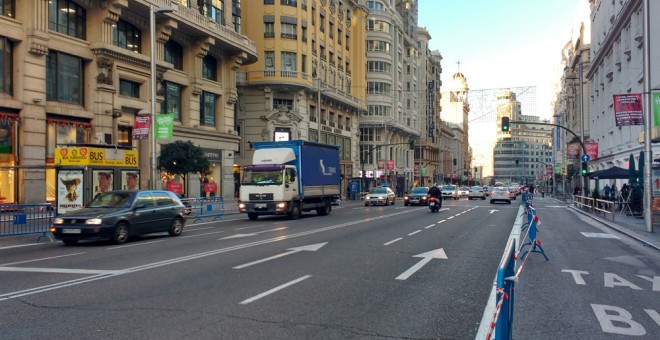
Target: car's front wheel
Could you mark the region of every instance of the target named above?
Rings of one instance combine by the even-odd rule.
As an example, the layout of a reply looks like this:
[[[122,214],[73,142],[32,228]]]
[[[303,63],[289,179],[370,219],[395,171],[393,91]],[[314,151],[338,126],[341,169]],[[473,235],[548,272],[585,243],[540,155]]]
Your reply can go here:
[[[184,225],[182,219],[177,217],[173,220],[171,225],[168,231],[170,236],[180,236],[182,233]]]
[[[127,224],[125,223],[119,223],[115,228],[112,239],[112,242],[116,244],[121,244],[126,243],[129,237],[129,228]]]

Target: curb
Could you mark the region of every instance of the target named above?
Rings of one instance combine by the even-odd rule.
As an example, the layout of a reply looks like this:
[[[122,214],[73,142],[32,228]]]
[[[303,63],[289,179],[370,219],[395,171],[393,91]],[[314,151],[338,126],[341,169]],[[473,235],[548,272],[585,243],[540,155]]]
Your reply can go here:
[[[646,246],[652,247],[657,250],[660,250],[660,244],[658,244],[654,241],[647,238],[617,224],[594,215],[588,213],[576,208],[572,205],[568,205],[570,209],[583,215],[589,217],[598,222],[606,226],[630,237],[642,243]]]

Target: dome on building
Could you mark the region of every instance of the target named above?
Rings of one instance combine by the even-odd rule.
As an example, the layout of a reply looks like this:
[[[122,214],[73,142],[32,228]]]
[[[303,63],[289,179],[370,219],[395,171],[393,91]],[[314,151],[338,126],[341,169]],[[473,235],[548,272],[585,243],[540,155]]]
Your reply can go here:
[[[468,88],[466,77],[465,77],[460,71],[455,73],[452,77],[452,81],[451,88],[454,89],[463,89],[467,90]]]

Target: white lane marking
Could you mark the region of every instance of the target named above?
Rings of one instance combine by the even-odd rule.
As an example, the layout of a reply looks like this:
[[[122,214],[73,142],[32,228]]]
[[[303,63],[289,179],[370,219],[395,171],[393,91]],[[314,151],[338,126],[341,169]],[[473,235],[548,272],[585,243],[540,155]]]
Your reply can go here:
[[[395,239],[384,244],[382,245],[386,246],[396,242],[402,240],[402,238],[399,238]]]
[[[604,238],[615,239],[619,239],[619,237],[618,236],[606,233],[585,232],[584,232],[581,232],[582,235],[586,237],[593,238]]]
[[[313,275],[307,275],[297,279],[281,285],[248,299],[241,301],[240,304],[248,304],[264,297],[295,284],[307,279],[311,277]]]
[[[195,231],[208,229],[215,228],[214,226],[207,226],[209,227],[193,228],[185,228],[185,230],[190,232]]]
[[[32,243],[30,244],[25,244],[9,246],[4,247],[0,247],[0,250],[16,248],[22,247],[33,246],[42,245],[47,243]]]
[[[420,230],[418,230],[414,232],[408,234],[408,236],[411,236],[416,234],[422,231]]]
[[[165,240],[163,239],[159,240],[158,240],[143,242],[131,244],[119,246],[115,246],[107,248],[105,249],[108,250],[113,250],[125,248],[151,244],[156,243],[162,242]]]
[[[85,252],[80,252],[82,253],[76,253],[64,255],[48,257],[44,258],[35,259],[23,261],[14,262],[10,263],[0,264],[0,266],[7,266],[32,262],[42,261],[47,260],[65,257],[78,255],[85,254]]]
[[[323,242],[325,243],[320,243],[309,245],[298,247],[290,248],[286,249],[287,252],[282,253],[269,257],[255,261],[245,264],[233,267],[235,269],[241,269],[247,267],[265,262],[276,259],[303,251],[317,251],[329,242]]]
[[[282,241],[294,238],[307,236],[323,232],[356,225],[361,225],[365,223],[389,218],[390,217],[416,211],[414,210],[404,210],[406,211],[392,213],[339,224],[293,234],[280,236],[264,240],[256,241],[200,253],[179,257],[129,268],[125,269],[120,272],[109,274],[99,274],[88,277],[65,281],[43,286],[36,287],[23,290],[0,294],[0,302],[8,300],[68,287],[101,280],[121,275],[157,268],[207,257],[229,252]]]
[[[112,274],[121,273],[121,270],[98,270],[80,269],[58,268],[48,268],[26,267],[0,267],[0,271],[13,272],[29,272],[52,273],[79,274]]]
[[[443,248],[442,248],[413,256],[414,257],[422,257],[423,259],[401,274],[395,280],[405,280],[413,274],[419,270],[425,265],[433,259],[448,259],[448,258]]]
[[[456,216],[450,216],[446,219],[450,220],[448,219],[452,219]]]
[[[260,234],[269,232],[273,231],[277,231],[281,230],[288,229],[288,227],[280,227],[278,228],[262,231],[246,234],[237,234],[231,235],[217,240],[233,239],[236,238],[240,238],[252,236],[256,236]]]
[[[431,225],[425,227],[425,229],[428,229],[434,226],[435,226],[435,224],[431,224]]]
[[[189,238],[201,236],[216,234],[221,233],[227,232],[223,230],[224,231],[219,231],[204,233],[192,235],[181,236],[178,238]]]
[[[241,230],[254,228],[261,227],[265,226],[265,224],[259,224],[261,225],[247,226],[248,227],[235,228],[235,230]]]
[[[446,222],[446,218],[445,220],[441,220],[436,223],[441,223]]]

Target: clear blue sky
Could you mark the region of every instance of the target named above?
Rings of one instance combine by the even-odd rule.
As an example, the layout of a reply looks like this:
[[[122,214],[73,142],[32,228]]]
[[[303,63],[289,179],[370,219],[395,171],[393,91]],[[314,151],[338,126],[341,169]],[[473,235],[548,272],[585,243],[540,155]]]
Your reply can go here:
[[[559,80],[556,72],[560,71],[561,52],[563,47],[572,37],[572,32],[578,30],[580,20],[588,11],[588,0],[419,0],[418,26],[427,28],[431,36],[430,50],[439,50],[443,58],[442,63],[443,71],[442,78],[445,85],[449,84],[448,80],[458,69],[457,61],[460,61],[460,71],[466,76],[470,90],[524,86],[537,86],[537,100],[540,114],[544,116],[549,113],[549,102],[552,82]]]

